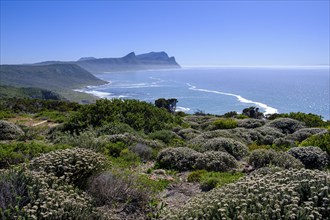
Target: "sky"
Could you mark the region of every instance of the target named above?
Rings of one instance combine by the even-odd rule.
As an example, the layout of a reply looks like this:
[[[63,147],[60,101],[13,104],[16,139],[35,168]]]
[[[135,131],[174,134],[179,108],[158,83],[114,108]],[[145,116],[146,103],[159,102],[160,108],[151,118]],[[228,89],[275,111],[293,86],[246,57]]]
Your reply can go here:
[[[53,1],[5,1],[1,0],[0,45],[1,64],[14,64],[31,63],[49,60],[57,60],[70,61],[89,56],[100,58],[109,57],[121,57],[133,51],[138,54],[154,51],[165,51],[171,56],[175,56],[177,62],[183,66],[209,66],[226,65],[230,66],[297,65],[329,65],[330,54],[329,37],[329,13],[330,9],[329,0],[273,1],[161,1],[65,1],[61,0]]]

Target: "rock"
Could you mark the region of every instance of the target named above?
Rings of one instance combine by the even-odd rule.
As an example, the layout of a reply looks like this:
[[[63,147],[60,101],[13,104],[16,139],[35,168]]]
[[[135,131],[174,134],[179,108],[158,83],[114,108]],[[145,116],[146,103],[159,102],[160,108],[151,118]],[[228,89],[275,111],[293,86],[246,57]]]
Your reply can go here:
[[[20,128],[16,125],[7,121],[1,120],[0,121],[0,140],[12,140],[17,139],[21,136],[25,134],[24,133],[21,128]]]
[[[153,174],[164,175],[166,174],[166,171],[162,169],[157,169],[153,171]]]

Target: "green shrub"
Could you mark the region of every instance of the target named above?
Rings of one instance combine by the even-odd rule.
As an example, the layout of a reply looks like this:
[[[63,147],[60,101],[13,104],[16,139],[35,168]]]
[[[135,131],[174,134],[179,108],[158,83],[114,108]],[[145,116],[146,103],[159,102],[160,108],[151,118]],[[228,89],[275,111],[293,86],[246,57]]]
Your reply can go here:
[[[112,123],[107,123],[101,126],[102,127],[94,128],[94,129],[97,135],[98,136],[107,135],[111,135],[127,133],[136,134],[137,132],[127,124],[119,122],[114,122]]]
[[[45,120],[52,121],[58,123],[62,123],[68,120],[70,116],[70,112],[51,111],[50,111],[43,111],[38,113],[33,117],[38,118]]]
[[[318,147],[306,146],[308,147],[295,147],[289,150],[288,153],[294,157],[298,159],[304,164],[306,168],[313,169],[324,169],[329,163],[329,159],[327,153],[323,151]]]
[[[299,130],[300,129],[304,128],[303,123],[297,120],[289,118],[279,118],[269,122],[268,125],[268,126],[273,127],[278,129],[284,134],[291,134]]]
[[[104,157],[100,154],[96,153],[93,151],[87,149],[77,148],[72,148],[74,149],[59,150],[44,154],[36,158],[32,159],[29,165],[30,169],[38,171],[42,171],[54,174],[55,176],[65,180],[66,182],[71,183],[78,186],[83,186],[87,178],[96,172],[100,171],[104,167],[106,162]]]
[[[218,185],[219,181],[217,178],[213,177],[209,178],[207,178],[202,180],[201,183],[200,187],[202,191],[210,191],[210,190],[215,188]]]
[[[123,149],[120,153],[120,155],[121,159],[122,159],[127,162],[136,163],[140,162],[140,157],[135,153],[126,148],[127,149]]]
[[[326,134],[314,135],[312,136],[303,141],[300,145],[301,146],[315,146],[320,147],[324,152],[325,150],[330,157],[330,133],[324,133]]]
[[[173,139],[178,138],[180,137],[173,132],[168,130],[159,130],[161,131],[156,131],[151,133],[148,135],[150,138],[156,140],[154,139],[160,140],[167,144],[169,144]]]
[[[0,121],[0,140],[10,140],[17,139],[21,136],[25,134],[24,133],[21,128],[20,128],[14,124],[7,121],[1,120]]]
[[[303,168],[304,166],[300,161],[289,154],[285,152],[277,152],[273,150],[262,149],[258,149],[253,151],[252,151],[247,159],[248,163],[257,169],[263,167],[272,165],[275,166],[281,167],[286,169],[293,168]]]
[[[300,112],[292,112],[288,114],[287,113],[283,114],[276,114],[270,115],[268,119],[273,120],[277,118],[289,118],[297,120],[302,122],[308,127],[320,127],[325,125],[327,123],[322,120],[322,116],[320,116],[313,114],[310,113],[308,114]]]
[[[200,182],[202,178],[202,176],[206,173],[208,172],[205,170],[195,170],[197,171],[193,171],[188,174],[187,178],[188,182]]]
[[[179,170],[180,171],[191,170],[195,164],[196,160],[201,154],[192,149],[185,147],[179,147],[177,148],[168,148],[164,149],[158,153],[157,160],[157,162],[160,168]]]
[[[192,199],[185,205],[181,208],[164,211],[160,219],[197,219],[201,220],[222,219],[327,219],[330,215],[329,203],[330,195],[330,174],[326,172],[302,169],[300,170],[285,170],[266,175],[262,175],[258,174],[241,178],[238,182],[214,189],[209,192],[199,195]]]
[[[213,122],[213,126],[214,125],[216,129],[232,129],[237,127],[238,125],[237,121],[235,119],[227,118],[220,118]]]
[[[106,151],[105,149],[105,154],[116,158],[120,156],[121,151],[125,149],[126,145],[126,144],[120,141],[119,141],[115,143],[108,143],[105,145]]]
[[[48,153],[48,152],[56,150],[69,148],[71,146],[65,145],[51,145],[42,143],[34,142],[15,142],[11,143],[0,143],[0,169],[8,167],[10,165],[12,165],[24,162],[33,158],[34,157],[38,156],[43,153]]]
[[[80,131],[90,126],[95,127],[100,127],[109,123],[123,123],[127,124],[135,130],[138,131],[143,131],[146,133],[173,127],[173,125],[181,123],[181,118],[168,113],[165,109],[158,108],[149,103],[143,102],[136,100],[122,100],[116,99],[110,100],[104,99],[96,100],[96,103],[82,106],[79,110],[65,125],[64,130],[72,131]]]
[[[225,152],[215,151],[208,151],[206,152],[205,152],[197,158],[195,165],[196,170],[197,169],[204,169],[210,171],[222,171],[222,172],[231,170],[237,168],[238,164],[235,158],[229,154]]]
[[[248,154],[248,150],[247,146],[241,143],[230,138],[212,138],[214,139],[207,140],[202,146],[200,150],[201,152],[210,151],[223,151],[228,153],[233,156],[237,159],[241,159],[242,158]]]

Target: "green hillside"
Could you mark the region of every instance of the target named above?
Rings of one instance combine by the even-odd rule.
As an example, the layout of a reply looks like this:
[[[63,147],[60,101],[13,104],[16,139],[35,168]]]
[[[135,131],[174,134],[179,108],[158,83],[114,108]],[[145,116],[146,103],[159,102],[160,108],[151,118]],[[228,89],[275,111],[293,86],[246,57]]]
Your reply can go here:
[[[30,98],[45,99],[60,100],[64,99],[62,96],[52,91],[50,91],[45,89],[35,88],[31,88],[33,87],[27,88],[21,87],[21,88],[10,86],[0,86],[0,97],[3,98]]]
[[[88,85],[100,85],[105,83],[105,82],[97,78],[87,71],[78,66],[74,64],[55,64],[51,65],[36,66],[28,65],[0,65],[0,85],[7,85],[19,87],[35,87],[39,88],[52,90],[65,89],[72,89]]]

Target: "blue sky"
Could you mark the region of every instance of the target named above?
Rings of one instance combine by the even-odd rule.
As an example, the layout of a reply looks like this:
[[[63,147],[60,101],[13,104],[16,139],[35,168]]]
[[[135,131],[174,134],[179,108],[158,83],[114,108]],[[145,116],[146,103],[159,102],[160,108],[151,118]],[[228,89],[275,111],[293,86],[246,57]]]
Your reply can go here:
[[[329,64],[329,1],[175,1],[1,1],[1,64],[31,63],[48,60],[76,60],[84,56],[105,57],[121,57],[134,50],[137,54],[152,51],[165,51],[171,56],[175,56],[180,64],[190,66],[197,65],[308,65]]]

